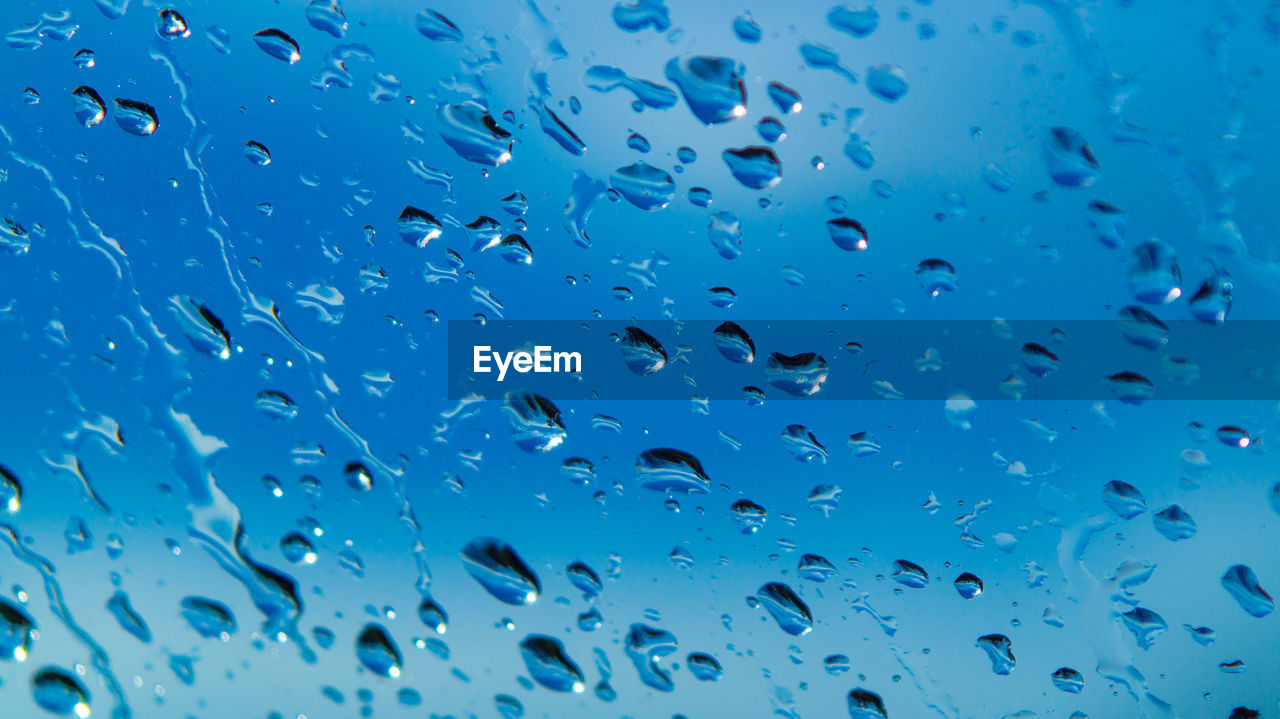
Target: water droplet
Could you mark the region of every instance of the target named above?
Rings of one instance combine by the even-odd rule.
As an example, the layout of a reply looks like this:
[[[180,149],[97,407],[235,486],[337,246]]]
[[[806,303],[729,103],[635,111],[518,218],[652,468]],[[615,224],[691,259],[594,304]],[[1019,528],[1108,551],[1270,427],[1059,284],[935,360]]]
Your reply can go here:
[[[678,102],[679,97],[675,91],[658,83],[632,77],[619,68],[601,65],[596,65],[588,69],[583,82],[589,87],[600,92],[609,92],[618,88],[623,88],[631,92],[642,107],[650,107],[656,109],[668,109]]]
[[[336,38],[343,38],[348,27],[344,12],[338,0],[311,0],[305,10],[305,15],[310,25],[316,29],[329,34]]]
[[[841,249],[847,251],[860,251],[868,248],[868,234],[864,226],[855,219],[844,217],[838,217],[826,222],[829,234],[834,244]]]
[[[271,418],[288,421],[296,418],[298,414],[298,408],[295,402],[287,395],[281,392],[273,390],[261,390],[255,398],[255,407],[258,411]]]
[[[1013,187],[1013,179],[1006,170],[995,162],[990,162],[985,167],[983,173],[983,179],[990,187],[998,192],[1003,193],[1007,192]]]
[[[90,49],[82,49],[73,54],[72,61],[73,65],[80,69],[89,69],[94,67],[96,63],[95,54]]]
[[[686,665],[695,678],[701,681],[718,681],[722,678],[723,672],[721,665],[712,655],[696,652],[689,654],[686,658]]]
[[[121,590],[117,590],[109,599],[106,604],[106,608],[115,618],[122,628],[143,643],[150,643],[152,636],[151,631],[143,619],[132,606],[127,594]]]
[[[660,492],[707,493],[710,488],[710,480],[696,456],[680,450],[667,448],[658,448],[644,451],[638,457],[636,463],[637,478],[641,487]]]
[[[441,138],[462,158],[484,166],[497,167],[511,159],[512,145],[511,134],[499,126],[484,106],[474,101],[467,101],[461,103],[440,105],[437,114]]]
[[[829,69],[841,75],[851,83],[857,83],[857,76],[839,63],[839,54],[830,47],[816,43],[804,43],[799,48],[803,61],[810,67],[816,69]]]
[[[530,393],[518,392],[507,394],[505,401],[504,408],[512,433],[513,440],[520,449],[532,453],[545,453],[562,444],[567,435],[558,407],[545,397]]]
[[[343,474],[349,487],[354,490],[360,492],[365,492],[373,489],[374,479],[372,473],[363,463],[356,461],[352,461],[345,466]]]
[[[355,650],[357,658],[366,669],[380,676],[397,679],[401,674],[402,656],[394,641],[383,626],[376,623],[368,623],[356,639]]]
[[[742,255],[742,240],[741,225],[739,219],[735,214],[725,211],[711,212],[708,228],[708,237],[719,255],[726,259],[735,259]]]
[[[160,38],[167,40],[190,37],[190,32],[186,20],[177,10],[170,8],[159,10],[156,23],[156,31]]]
[[[1080,672],[1068,667],[1061,667],[1052,674],[1052,681],[1055,687],[1064,692],[1076,694],[1080,693],[1083,689],[1084,685],[1084,680]]]
[[[265,166],[270,164],[271,158],[269,151],[263,144],[252,140],[246,142],[244,146],[244,152],[247,159],[252,163],[259,166]]]
[[[837,573],[835,567],[824,557],[814,554],[803,554],[797,565],[797,575],[803,579],[817,583],[823,583],[835,577]]]
[[[923,260],[916,268],[915,273],[920,284],[930,296],[936,297],[945,292],[950,292],[958,289],[958,282],[955,269],[949,262],[936,258]]]
[[[455,42],[463,40],[463,33],[451,20],[433,9],[428,9],[418,13],[416,17],[416,26],[419,33],[431,40],[445,42]]]
[[[927,572],[920,566],[907,560],[898,559],[893,564],[894,569],[892,577],[898,583],[908,587],[917,589],[927,587],[929,580]]]
[[[304,534],[295,531],[288,533],[282,537],[279,543],[279,547],[282,554],[289,562],[296,564],[314,564],[318,558],[313,544]]]
[[[418,608],[418,616],[422,624],[439,635],[445,634],[447,630],[448,616],[443,607],[430,597],[424,597]]]
[[[631,204],[642,210],[651,211],[665,208],[674,197],[675,184],[671,175],[664,170],[644,162],[637,162],[630,165],[618,168],[611,174],[609,185]]]
[[[1118,515],[1124,519],[1131,519],[1141,514],[1147,510],[1147,505],[1144,496],[1136,487],[1120,480],[1114,480],[1103,486],[1103,501]]]
[[[294,64],[300,60],[299,46],[293,38],[281,30],[273,28],[267,28],[254,34],[254,40],[258,47],[267,54],[290,64]]]
[[[237,631],[237,624],[233,614],[227,606],[214,600],[199,596],[187,596],[181,600],[181,612],[184,619],[203,638],[219,637],[225,641]]]
[[[760,146],[749,146],[741,148],[730,148],[723,151],[722,156],[731,173],[743,186],[756,190],[767,189],[775,186],[782,180],[782,169],[781,162],[771,148]]]
[[[147,136],[153,134],[158,126],[158,121],[154,107],[145,103],[126,99],[116,98],[114,102],[115,107],[114,116],[117,123],[123,130],[137,136]]]
[[[34,700],[41,708],[54,714],[68,716],[73,715],[81,719],[85,719],[90,715],[89,696],[87,689],[72,673],[55,667],[43,667],[32,676],[31,685]]]
[[[1178,541],[1190,538],[1195,535],[1197,528],[1193,519],[1187,511],[1177,504],[1174,504],[1152,515],[1156,530],[1171,541]]]
[[[746,114],[746,91],[744,83],[745,69],[741,63],[729,58],[697,55],[673,58],[666,64],[665,76],[677,86],[690,109],[699,120],[708,125],[727,122]]]
[[[192,298],[185,296],[175,296],[170,298],[170,310],[178,321],[191,346],[205,355],[218,359],[227,359],[231,356],[230,340],[222,321],[203,304]]]
[[[813,630],[813,619],[809,607],[788,585],[780,582],[771,582],[760,587],[757,593],[758,601],[768,612],[783,631],[793,636],[802,636]]]
[[[635,666],[640,679],[646,685],[660,691],[669,692],[674,690],[674,684],[669,671],[664,669],[660,663],[663,658],[675,652],[677,648],[676,636],[667,631],[638,623],[632,624],[626,638],[624,650]]]
[[[887,719],[887,714],[881,697],[877,694],[861,688],[856,688],[850,692],[847,699],[848,709],[851,719]]]
[[[1153,611],[1142,607],[1136,607],[1131,610],[1123,613],[1121,617],[1124,624],[1134,636],[1138,646],[1145,650],[1150,648],[1155,640],[1167,631],[1167,624],[1161,616]]]
[[[612,10],[612,17],[614,22],[619,28],[629,32],[636,32],[650,27],[656,32],[665,32],[671,26],[669,11],[666,7],[663,0],[636,0],[632,4],[616,3]]]
[[[963,599],[973,599],[982,595],[984,591],[984,585],[981,579],[977,576],[971,573],[966,572],[959,575],[954,581],[954,585],[957,592]]]
[[[72,93],[73,112],[76,119],[82,126],[89,128],[101,122],[105,117],[106,112],[105,105],[100,95],[92,88],[85,86],[78,86]]]
[[[571,583],[582,592],[588,598],[594,598],[600,595],[603,587],[600,579],[596,572],[583,562],[575,561],[567,567],[566,574]]]
[[[745,330],[735,323],[728,321],[718,326],[713,332],[714,342],[721,355],[731,362],[742,364],[749,364],[754,361],[755,351],[755,345]]]
[[[4,598],[0,598],[0,660],[23,662],[29,655],[36,627],[34,621],[22,607]]]
[[[766,368],[766,376],[770,385],[784,391],[793,396],[811,396],[820,391],[823,384],[829,376],[829,370],[826,360],[815,353],[803,353],[791,356],[775,352],[770,355]]]
[[[1082,187],[1092,185],[1100,175],[1100,165],[1084,138],[1079,132],[1065,127],[1053,127],[1049,132],[1045,140],[1044,154],[1048,170],[1052,179],[1058,184],[1068,187]]]
[[[812,463],[825,464],[828,458],[828,453],[826,449],[818,440],[811,430],[804,425],[794,424],[786,427],[782,435],[782,441],[793,458],[802,463]]]
[[[1045,347],[1037,343],[1026,343],[1019,352],[1023,364],[1030,373],[1037,377],[1044,377],[1056,371],[1059,366],[1059,358]]]
[[[666,351],[658,340],[637,327],[626,327],[625,332],[620,341],[621,352],[624,362],[630,371],[641,376],[654,374],[665,367],[668,357]]]
[[[560,640],[544,635],[530,635],[520,643],[521,655],[532,678],[539,684],[552,691],[580,693],[585,689],[584,677],[579,667],[568,657]]]
[[[1148,304],[1162,304],[1171,302],[1181,296],[1181,287],[1182,276],[1173,248],[1163,241],[1152,240],[1135,247],[1128,280],[1131,294],[1135,299]]]
[[[1106,202],[1098,200],[1090,203],[1086,210],[1086,216],[1090,226],[1099,240],[1104,246],[1114,249],[1124,244],[1126,238],[1128,217],[1126,213],[1119,208]]]
[[[868,89],[877,97],[889,103],[897,102],[908,90],[908,86],[903,69],[899,66],[890,64],[882,64],[873,66],[868,69],[866,81]]]
[[[1231,309],[1234,284],[1229,273],[1212,261],[1208,261],[1210,273],[1190,300],[1190,308],[1193,316],[1200,321],[1216,324],[1224,323]]]
[[[0,464],[0,506],[6,512],[12,514],[18,512],[21,508],[23,492],[22,484],[14,473],[6,465]]]
[[[768,142],[772,143],[779,142],[786,139],[787,135],[786,129],[779,119],[768,116],[761,119],[757,124],[757,131],[761,138]]]
[[[1016,660],[1012,652],[1010,639],[1006,636],[998,634],[981,636],[976,642],[976,646],[984,650],[991,662],[993,674],[1002,675],[1010,675],[1016,665]]]
[[[1222,577],[1221,582],[1222,586],[1237,602],[1245,612],[1254,617],[1260,618],[1268,615],[1275,609],[1275,601],[1262,587],[1256,574],[1249,566],[1240,564],[1230,567]]]
[[[762,35],[762,30],[757,21],[753,18],[749,12],[744,12],[735,18],[732,25],[734,33],[741,41],[754,44],[760,42]]]
[[[827,18],[828,23],[835,29],[849,34],[856,38],[862,38],[869,35],[877,29],[880,16],[874,7],[866,6],[859,8],[853,8],[846,6],[835,6],[828,11]]]
[[[465,545],[461,553],[464,569],[494,597],[505,604],[520,606],[535,603],[541,591],[541,585],[536,575],[511,546],[497,539],[485,537],[473,540]]]

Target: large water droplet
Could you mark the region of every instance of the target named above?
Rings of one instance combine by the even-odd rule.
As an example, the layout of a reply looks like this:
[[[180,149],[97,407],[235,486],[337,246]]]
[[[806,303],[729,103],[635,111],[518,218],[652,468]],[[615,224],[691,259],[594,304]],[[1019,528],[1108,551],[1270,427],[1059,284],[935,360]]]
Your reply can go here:
[[[33,632],[36,628],[34,621],[22,607],[4,598],[0,598],[0,660],[23,662],[29,654],[33,638]]]
[[[710,488],[710,480],[698,459],[691,454],[680,450],[667,448],[658,448],[643,451],[636,460],[637,480],[643,488],[664,492],[707,493]]]
[[[503,603],[519,606],[535,603],[541,591],[541,585],[536,575],[509,544],[493,538],[478,538],[466,544],[461,553],[464,569],[493,596]]]
[[[815,353],[803,353],[791,356],[775,352],[770,355],[766,368],[766,376],[770,385],[784,391],[793,396],[811,396],[820,391],[829,374],[829,370],[826,360]]]
[[[1144,497],[1140,491],[1132,485],[1119,480],[1114,480],[1103,486],[1103,500],[1116,514],[1125,519],[1131,519],[1139,515],[1147,510],[1147,505]]]
[[[627,327],[621,338],[620,345],[623,360],[629,370],[638,375],[651,375],[664,368],[668,360],[668,356],[664,348],[658,340],[637,327]]]
[[[177,10],[170,8],[159,10],[156,22],[156,32],[159,37],[166,40],[190,37],[190,31],[186,20]]]
[[[558,407],[548,399],[536,394],[524,392],[509,393],[505,399],[504,410],[511,428],[513,440],[520,449],[532,453],[545,453],[562,444],[567,435]]]
[[[54,714],[69,716],[73,715],[81,719],[86,719],[90,714],[89,695],[87,690],[78,678],[71,673],[56,667],[44,667],[33,675],[31,681],[32,694],[35,701],[41,708]]]
[[[1012,652],[1010,639],[1006,636],[998,634],[981,636],[976,642],[976,646],[984,650],[991,662],[993,674],[1002,675],[1010,675],[1016,665],[1016,660]]]
[[[923,588],[928,585],[929,579],[927,572],[920,566],[908,560],[899,559],[894,562],[892,578],[898,583],[911,588]]]
[[[105,105],[100,95],[92,88],[85,86],[78,86],[72,93],[73,112],[76,119],[80,124],[87,128],[91,127],[99,123],[105,118],[106,110]]]
[[[705,653],[696,652],[689,654],[686,658],[686,665],[695,678],[701,681],[707,681],[711,682],[718,681],[722,678],[723,672],[721,665],[713,656]]]
[[[356,638],[355,649],[357,658],[364,667],[377,675],[390,678],[398,678],[401,674],[402,656],[394,641],[384,627],[376,623],[368,623]]]
[[[783,631],[793,636],[799,636],[809,633],[813,628],[813,619],[809,607],[788,585],[780,582],[772,582],[761,586],[757,593],[760,604],[764,607]]]
[[[445,42],[456,42],[463,39],[463,33],[451,20],[442,14],[432,9],[428,9],[418,13],[416,17],[416,26],[419,33],[431,40]]]
[[[856,688],[849,693],[847,700],[848,709],[851,719],[887,719],[888,716],[881,697],[877,694],[861,688]]]
[[[580,693],[585,689],[584,677],[579,667],[568,657],[560,640],[544,635],[529,635],[520,645],[521,655],[532,678],[539,684],[553,691]]]
[[[273,28],[267,28],[254,34],[254,40],[258,47],[269,55],[290,64],[300,61],[300,51],[297,42],[290,36],[281,30]]]
[[[781,162],[771,148],[760,146],[748,146],[741,148],[730,148],[723,151],[722,156],[732,175],[745,187],[759,190],[774,187],[782,180],[782,167]]]
[[[713,332],[714,342],[721,355],[731,362],[742,364],[749,364],[753,362],[755,354],[755,345],[747,333],[740,326],[733,322],[727,321],[718,326]]]
[[[441,104],[437,113],[441,138],[463,159],[490,167],[497,167],[511,159],[512,143],[510,133],[500,127],[485,107],[474,101],[467,101],[456,104]]]
[[[745,69],[741,63],[728,58],[709,56],[685,56],[671,59],[666,65],[665,76],[677,86],[690,109],[699,120],[708,125],[727,122],[746,114],[746,92],[744,83]]]
[[[977,576],[971,573],[966,572],[959,575],[954,581],[954,585],[957,592],[963,599],[973,599],[981,596],[984,590],[984,585],[981,579]]]
[[[868,233],[861,223],[851,218],[839,217],[826,222],[830,237],[835,245],[844,251],[860,251],[868,248]]]
[[[1234,565],[1225,572],[1221,579],[1222,586],[1237,602],[1246,613],[1259,618],[1266,616],[1275,610],[1275,601],[1262,587],[1255,572],[1248,565]]]
[[[183,617],[192,628],[204,638],[220,637],[224,641],[237,631],[237,623],[231,610],[220,602],[200,596],[187,596],[181,600],[181,612]]]
[[[669,692],[674,690],[674,684],[669,671],[664,669],[660,664],[662,658],[675,652],[677,648],[676,636],[667,631],[638,623],[632,624],[626,638],[625,651],[635,666],[642,682],[646,685],[660,691]]]
[[[725,211],[718,211],[711,214],[708,227],[708,237],[719,255],[726,259],[735,259],[742,254],[742,236],[740,219],[735,214]]]
[[[617,169],[611,174],[609,185],[625,199],[633,205],[643,210],[650,211],[665,208],[673,199],[675,192],[675,184],[671,174],[662,169],[641,161]]]
[[[1122,614],[1121,618],[1124,624],[1134,636],[1138,646],[1145,650],[1150,648],[1156,639],[1167,631],[1167,623],[1159,614],[1143,607],[1136,607],[1131,610]]]
[[[1135,299],[1148,304],[1162,304],[1170,302],[1180,297],[1182,276],[1173,248],[1163,241],[1154,239],[1135,247],[1128,279],[1131,293]]]
[[[1064,127],[1053,127],[1045,139],[1044,154],[1048,170],[1053,180],[1061,185],[1069,187],[1079,187],[1092,185],[1100,175],[1100,165],[1082,134],[1072,129]]]
[[[1061,667],[1052,674],[1052,681],[1055,687],[1065,692],[1069,693],[1078,694],[1083,690],[1084,684],[1084,679],[1080,672],[1068,667]]]
[[[866,81],[868,89],[879,98],[887,102],[893,103],[898,101],[908,90],[908,85],[903,69],[899,66],[891,64],[881,64],[873,66],[868,69]]]

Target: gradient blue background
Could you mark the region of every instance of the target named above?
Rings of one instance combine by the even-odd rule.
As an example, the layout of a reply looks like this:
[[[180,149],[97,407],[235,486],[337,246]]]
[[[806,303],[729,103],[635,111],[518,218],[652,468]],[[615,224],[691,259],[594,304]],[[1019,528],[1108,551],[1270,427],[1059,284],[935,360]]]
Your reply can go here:
[[[1131,246],[1155,236],[1175,247],[1184,273],[1183,299],[1154,312],[1180,320],[1212,257],[1233,274],[1236,319],[1276,318],[1277,12],[1265,2],[879,2],[880,28],[857,40],[830,27],[825,2],[750,6],[765,35],[755,46],[732,35],[738,5],[670,0],[671,31],[628,33],[613,25],[607,2],[540,3],[545,30],[521,1],[437,4],[466,33],[463,43],[434,43],[414,31],[415,4],[345,1],[349,34],[340,41],[307,25],[302,1],[179,3],[192,37],[166,42],[155,37],[156,4],[133,0],[121,19],[108,19],[88,0],[70,1],[75,37],[28,51],[0,46],[0,194],[4,214],[33,232],[30,253],[0,256],[0,458],[25,484],[23,509],[4,520],[51,562],[71,616],[104,649],[134,716],[358,716],[366,687],[377,716],[498,717],[493,695],[514,694],[532,717],[844,716],[847,692],[860,685],[883,696],[890,716],[1160,716],[1094,670],[1100,653],[1132,662],[1178,717],[1226,717],[1236,705],[1278,711],[1280,618],[1249,618],[1218,584],[1228,565],[1250,564],[1273,593],[1280,584],[1280,527],[1267,497],[1279,474],[1264,440],[1246,451],[1192,438],[1187,424],[1239,425],[1264,438],[1279,418],[1274,400],[1107,405],[1114,427],[1098,422],[1090,402],[983,403],[967,431],[948,422],[940,402],[713,402],[706,416],[684,401],[561,402],[568,439],[547,456],[520,452],[496,403],[445,418],[444,321],[493,312],[472,300],[474,287],[491,291],[508,319],[830,319],[1108,319],[1127,304]],[[693,52],[735,57],[747,67],[748,116],[704,128],[684,105],[635,113],[624,90],[598,94],[581,81],[587,66],[605,63],[658,82],[670,57]],[[253,559],[293,575],[305,606],[297,624],[318,661],[266,634],[248,591],[188,531],[206,516],[208,471],[236,509]],[[39,572],[2,553],[0,585],[11,599],[23,592],[41,633],[26,663],[0,663],[0,694],[11,716],[40,716],[25,685],[35,667],[83,665],[95,717],[119,712],[86,648],[51,611]],[[641,157],[624,143],[632,130],[652,142],[646,161],[670,169],[681,144],[698,150],[669,208],[651,213],[602,198],[588,221],[592,249],[574,246],[560,217],[575,171],[601,178]],[[532,266],[511,266],[494,253],[474,254],[456,227],[421,250],[399,241],[394,220],[406,203],[465,223],[484,213],[510,224],[498,201],[515,190],[527,195]],[[487,171],[456,156],[436,132],[435,105],[467,99],[452,77],[478,72],[492,113],[515,112],[513,161]],[[783,183],[763,194],[737,185],[718,156],[724,148],[759,143],[754,121],[775,113],[764,86],[777,79],[802,93],[805,110],[784,118]],[[340,475],[349,460],[393,469],[421,524],[434,595],[450,613],[447,661],[413,645],[429,631],[417,620],[413,532],[399,520],[393,473],[378,469],[373,492],[355,495]],[[598,648],[612,665],[616,702],[523,688],[518,642],[531,632],[558,636],[594,686]],[[465,573],[457,553],[472,537],[508,540],[541,577],[545,594],[533,607],[503,607]],[[696,453],[713,479],[711,495],[679,498],[679,514],[635,482],[634,457],[663,445]],[[1169,621],[1169,632],[1144,652],[1118,622],[1104,582],[1126,558],[1157,565],[1135,596]],[[161,126],[151,137],[126,135],[111,118],[88,130],[75,123],[68,94],[78,85],[155,105]],[[673,694],[642,686],[621,645],[633,621],[663,627],[680,639]],[[1055,187],[1044,168],[1042,139],[1052,125],[1080,130],[1102,163],[1101,180],[1088,190]],[[547,63],[552,104],[589,147],[574,158],[538,129],[526,74],[539,60],[542,31],[558,36],[568,56]],[[1150,514],[1116,521],[1100,498],[1112,478],[1137,484],[1154,511],[1176,501],[1196,518],[1198,535],[1173,544],[1153,530]],[[882,61],[902,65],[911,90],[892,106],[833,72],[804,66],[800,43],[828,44],[858,76]],[[196,296],[225,322],[235,350],[226,362],[192,352],[168,307],[171,295]],[[815,631],[793,639],[745,600],[767,581],[788,581],[813,608]],[[366,621],[382,621],[406,657],[400,679],[380,679],[359,667],[352,643]],[[201,639],[179,618],[178,601],[191,593],[216,598],[233,608],[241,629],[228,643]],[[594,634],[575,627],[587,605],[563,574],[579,558],[605,577],[612,553],[622,562],[597,601],[606,623]],[[827,196],[841,194],[871,235],[867,252],[842,253],[826,237]],[[1109,251],[1089,231],[1083,208],[1097,198],[1127,210],[1129,246]],[[367,45],[373,62],[348,61],[354,87],[313,88],[324,54],[340,42]],[[290,566],[276,545],[307,516],[324,527],[315,566]],[[709,211],[730,210],[742,218],[744,255],[724,261],[705,237]],[[778,438],[785,426],[807,424],[832,453],[825,466],[797,464]],[[141,644],[104,609],[116,576],[155,636]],[[934,256],[957,267],[959,290],[933,299],[917,285],[916,263]],[[974,640],[990,632],[1010,635],[1019,664],[1011,677],[996,676]],[[290,66],[259,51],[251,34],[273,26],[297,38],[303,58]],[[297,299],[313,283],[342,292],[341,323],[327,324]],[[1076,584],[1072,543],[1090,517],[1112,520],[1079,559],[1103,587]],[[877,159],[866,172],[842,155],[851,107]],[[298,419],[283,424],[254,409],[261,389],[284,391],[298,402]],[[899,557],[923,565],[935,581],[925,590],[900,589],[887,575]],[[689,651],[711,652],[726,669],[722,682],[698,683],[682,665]],[[794,576],[802,552],[827,556],[840,576],[820,586]],[[16,0],[0,9],[6,32],[63,6]],[[765,528],[743,536],[728,507],[742,497],[768,508]],[[409,172],[410,157],[454,175],[453,201]],[[63,535],[69,517],[82,518],[95,537],[92,550],[69,555]],[[818,484],[841,485],[841,506],[826,519],[805,504]],[[954,520],[985,499],[993,503],[971,526],[986,547],[964,545]],[[961,570],[981,575],[988,593],[967,603],[948,585]],[[1203,448],[1213,465],[1190,489],[1179,451]],[[571,455],[596,463],[593,485],[572,485],[559,467]],[[893,638],[849,604],[861,594],[901,627]],[[449,247],[465,262],[456,282],[424,283],[425,266],[447,267]],[[882,453],[856,459],[842,445],[860,430],[880,437]],[[174,412],[226,447],[200,458]],[[1062,665],[1085,674],[1083,694],[1060,693],[1049,678]],[[1005,475],[992,453],[1056,474],[1020,481]],[[122,448],[80,428],[105,416],[123,428]],[[357,273],[372,263],[391,278],[387,290],[361,292]],[[399,100],[370,100],[375,72],[399,78]],[[196,683],[183,685],[167,667],[172,654],[195,657]],[[1008,169],[1013,189],[997,194],[981,178],[988,161]],[[106,507],[95,506],[63,464],[76,457]],[[385,398],[367,393],[361,375],[380,369],[396,381]],[[740,296],[730,313],[707,303],[707,288],[726,285]],[[275,304],[293,339],[276,331],[249,299]],[[832,678],[820,663],[828,653],[848,654],[853,672]],[[242,153],[248,139],[267,145],[274,162],[257,168]],[[715,193],[711,210],[691,206],[684,192],[700,184]],[[965,198],[967,214],[938,221],[948,192]],[[645,289],[627,268],[652,259],[658,282]],[[1216,629],[1213,648],[1193,643],[1183,623]],[[230,54],[219,53],[204,35],[214,25],[230,34]],[[345,546],[363,558],[363,579],[338,565]],[[338,636],[332,650],[317,649],[310,632],[323,625]],[[686,573],[666,559],[678,545],[696,558]],[[619,418],[621,434],[591,428],[593,414]],[[421,707],[396,704],[401,686],[421,692]],[[1042,587],[1027,587],[1029,561],[1049,573]],[[97,55],[91,70],[70,61],[82,46]],[[994,547],[998,531],[1019,538],[1010,554]],[[1066,623],[1060,630],[1040,621],[1050,603]],[[407,119],[427,129],[420,144],[400,129]],[[783,265],[804,272],[802,287],[781,280]],[[1032,418],[1058,432],[1051,442],[1024,423]],[[1226,675],[1218,663],[1240,659],[1248,672]],[[891,200],[870,191],[874,179],[896,188]],[[124,542],[118,560],[104,551],[112,533]],[[263,475],[280,478],[283,498],[264,489]],[[932,491],[943,506],[934,516],[920,508]],[[459,496],[441,478],[456,474],[467,487]],[[630,304],[612,297],[616,284],[635,291]],[[303,474],[320,479],[319,495],[302,489]],[[320,693],[328,685],[346,696],[340,706]],[[917,36],[923,20],[937,25],[934,39]],[[321,460],[294,451],[321,445]]]

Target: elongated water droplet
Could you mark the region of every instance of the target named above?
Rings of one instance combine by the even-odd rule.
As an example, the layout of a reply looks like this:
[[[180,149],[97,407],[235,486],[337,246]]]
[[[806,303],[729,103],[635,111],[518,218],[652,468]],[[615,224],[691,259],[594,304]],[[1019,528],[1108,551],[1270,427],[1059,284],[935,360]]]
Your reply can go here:
[[[402,668],[402,656],[394,641],[384,628],[376,623],[368,623],[357,637],[355,648],[357,658],[364,667],[377,675],[390,678],[399,678]]]
[[[757,593],[760,604],[764,607],[783,631],[793,636],[799,636],[809,633],[813,628],[813,619],[808,605],[786,584],[779,582],[772,582],[761,586]]]
[[[461,554],[464,569],[494,597],[504,603],[517,606],[531,604],[536,601],[541,591],[541,585],[536,575],[511,546],[497,539],[484,537],[473,540],[464,547]]]
[[[586,688],[584,678],[579,666],[569,658],[560,640],[544,635],[529,635],[520,645],[521,655],[532,678],[539,684],[552,691],[580,693]]]

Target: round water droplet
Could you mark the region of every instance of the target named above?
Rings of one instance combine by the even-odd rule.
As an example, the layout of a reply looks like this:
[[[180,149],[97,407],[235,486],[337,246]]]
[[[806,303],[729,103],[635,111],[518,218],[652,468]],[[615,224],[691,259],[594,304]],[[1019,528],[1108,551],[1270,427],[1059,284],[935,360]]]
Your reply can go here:
[[[959,575],[954,581],[954,585],[957,592],[963,599],[973,599],[981,596],[984,591],[984,585],[981,579],[977,576],[971,573],[966,572]]]
[[[861,223],[856,220],[845,217],[838,217],[826,222],[830,237],[835,245],[844,251],[860,251],[868,248],[868,233]]]
[[[639,456],[636,462],[637,479],[640,485],[644,488],[662,492],[707,493],[710,488],[710,480],[696,456],[680,450],[667,448],[658,448],[644,451]]]
[[[637,162],[630,165],[619,168],[610,176],[609,186],[633,205],[643,210],[650,211],[665,208],[674,197],[675,185],[673,178],[664,170],[644,162]]]
[[[921,286],[931,296],[936,297],[945,292],[950,292],[958,289],[958,281],[955,269],[950,263],[944,260],[934,258],[921,261],[914,272]]]
[[[159,12],[156,23],[157,34],[162,38],[167,40],[190,37],[190,32],[186,20],[176,9],[166,8]]]
[[[1052,674],[1052,681],[1055,687],[1065,692],[1069,693],[1078,694],[1083,690],[1084,684],[1084,679],[1080,672],[1068,667],[1061,667]]]
[[[252,163],[259,166],[265,166],[270,164],[271,158],[269,151],[263,144],[252,140],[246,142],[244,146],[244,152],[247,159]]]

